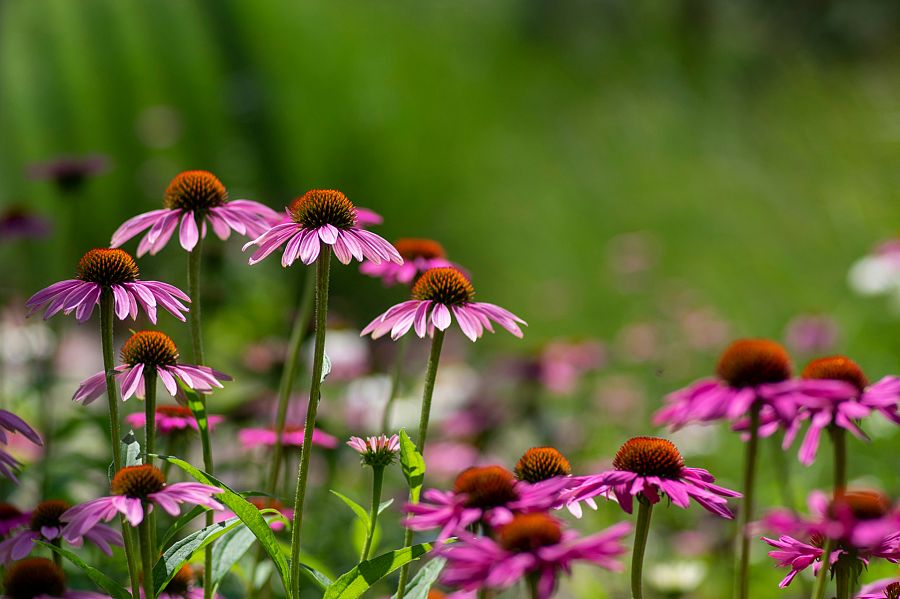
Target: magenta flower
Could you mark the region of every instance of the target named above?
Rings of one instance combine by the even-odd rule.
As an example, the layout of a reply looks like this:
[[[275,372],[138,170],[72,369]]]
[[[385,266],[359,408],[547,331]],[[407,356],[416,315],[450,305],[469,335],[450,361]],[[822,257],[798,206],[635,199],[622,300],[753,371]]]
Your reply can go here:
[[[34,541],[39,540],[51,542],[61,539],[64,525],[59,518],[71,506],[62,500],[47,500],[38,504],[32,513],[27,525],[0,543],[0,563],[7,564],[27,557],[34,547]],[[108,556],[112,555],[111,545],[123,546],[123,540],[120,533],[105,525],[97,523],[82,534],[66,541],[72,546],[81,547],[85,538],[89,540]]]
[[[765,537],[761,539],[776,549],[768,553],[769,557],[776,559],[778,567],[791,567],[790,572],[779,582],[779,588],[786,588],[799,573],[812,565],[814,574],[817,574],[821,567],[821,559],[824,552],[822,547],[805,543],[787,535],[783,535],[777,540]],[[829,559],[829,565],[835,564],[844,552],[840,550],[831,551]]]
[[[541,383],[551,392],[559,394],[570,394],[576,391],[578,384],[584,375],[601,367],[606,359],[604,346],[600,343],[595,341],[571,342],[563,340],[558,340],[550,343],[542,350],[539,360],[539,375]]]
[[[157,433],[164,435],[189,430],[199,431],[199,426],[190,408],[182,406],[158,406],[155,413],[155,422]],[[136,412],[125,416],[126,422],[134,428],[143,428],[146,424],[146,414],[142,412]],[[220,423],[224,421],[224,417],[219,415],[207,415],[207,420],[210,431]]]
[[[793,351],[808,355],[814,355],[832,351],[837,343],[839,336],[839,328],[834,319],[826,315],[803,314],[793,317],[786,327],[785,334],[785,340],[788,347]]]
[[[331,247],[341,264],[349,264],[353,258],[361,262],[365,259],[376,263],[387,262],[403,263],[401,256],[393,246],[381,237],[359,226],[357,209],[342,192],[334,190],[310,190],[293,202],[287,209],[290,221],[276,225],[243,247],[244,252],[252,245],[259,246],[248,261],[252,265],[258,263],[283,244],[287,244],[281,260],[282,266],[287,267],[299,258],[303,264],[309,265],[316,261],[323,243]]]
[[[253,449],[257,447],[272,447],[276,445],[277,435],[274,428],[243,428],[238,433],[239,441],[245,449]],[[302,446],[305,431],[304,427],[286,426],[283,432],[282,446],[291,446],[298,447]],[[319,429],[314,429],[312,437],[313,445],[331,449],[336,448],[339,442],[337,438]]]
[[[31,512],[23,512],[13,504],[0,502],[0,537],[6,537],[12,531],[30,522],[31,518]]]
[[[293,521],[294,510],[282,504],[282,502],[274,498],[267,498],[259,497],[257,498],[248,498],[247,501],[254,505],[258,510],[271,509],[277,510],[283,517],[289,521]],[[219,522],[235,517],[235,514],[229,510],[224,510],[215,514],[214,521]],[[281,519],[273,518],[269,520],[269,528],[275,531],[285,530],[285,524]]]
[[[0,409],[0,443],[4,446],[8,445],[9,440],[7,435],[7,431],[11,433],[20,433],[28,440],[37,445],[42,446],[43,442],[38,434],[23,420],[12,412]],[[20,463],[11,455],[3,449],[0,449],[0,474],[17,483],[18,481],[15,475],[14,470],[20,467]]]
[[[125,363],[114,368],[117,372],[116,378],[121,388],[123,402],[134,395],[140,398],[145,396],[145,373],[155,372],[170,395],[174,397],[178,395],[179,389],[176,379],[198,392],[209,393],[215,388],[222,388],[222,381],[232,381],[230,376],[205,366],[181,364],[177,362],[179,356],[176,346],[168,336],[158,331],[140,331],[133,334],[124,345],[121,352],[121,359]],[[105,392],[106,388],[105,374],[102,370],[82,382],[73,397],[73,401],[86,405],[91,403]]]
[[[201,506],[214,510],[225,509],[213,496],[224,491],[216,487],[193,482],[186,482],[167,485],[165,476],[157,467],[150,465],[126,466],[118,471],[111,481],[111,490],[113,495],[92,500],[75,506],[66,511],[59,519],[66,524],[63,533],[63,538],[70,543],[90,530],[100,521],[110,521],[120,512],[133,527],[138,526],[143,520],[145,513],[149,513],[155,504],[172,516],[179,516],[181,503]]]
[[[227,190],[215,175],[207,171],[197,170],[179,173],[170,183],[164,194],[164,208],[145,213],[132,218],[121,225],[112,236],[110,247],[119,247],[133,237],[149,229],[137,247],[138,258],[149,252],[152,256],[165,247],[175,230],[179,228],[179,244],[187,251],[192,251],[200,239],[206,236],[208,221],[216,235],[223,240],[228,239],[232,230],[241,235],[255,237],[263,233],[278,216],[274,210],[260,203],[244,199],[229,201]],[[202,224],[198,230],[198,222]]]
[[[462,331],[470,340],[475,341],[487,330],[493,333],[492,320],[520,339],[523,334],[518,324],[527,324],[513,313],[493,304],[473,301],[475,292],[470,280],[460,271],[454,267],[432,268],[421,275],[411,290],[413,299],[393,306],[364,328],[360,335],[370,335],[376,339],[390,332],[392,339],[398,339],[412,328],[420,338],[433,335],[435,328],[444,331],[450,326],[452,313]]]
[[[460,473],[456,480],[452,491],[426,490],[420,503],[406,505],[406,511],[411,515],[403,524],[416,531],[440,529],[438,540],[444,540],[459,533],[471,524],[482,522],[494,526],[509,522],[515,513],[527,513],[547,510],[559,504],[561,491],[568,486],[568,481],[562,476],[534,485],[516,480],[513,473],[500,466],[471,467]]]
[[[376,212],[370,209],[358,206],[356,206],[357,226],[363,228],[367,228],[371,226],[379,225],[383,224],[383,217]]]
[[[587,562],[609,570],[619,571],[623,568],[617,558],[627,551],[621,540],[632,529],[628,523],[620,523],[597,534],[582,538],[572,531],[564,531],[559,521],[544,513],[516,514],[511,520],[495,529],[493,537],[477,537],[465,531],[460,532],[460,541],[450,545],[441,553],[448,561],[441,578],[442,583],[469,591],[484,589],[502,590],[512,586],[527,576],[537,578],[537,596],[541,599],[548,599],[553,595],[560,573],[570,573],[574,562]]]
[[[10,566],[3,577],[4,592],[3,596],[9,599],[46,599],[50,598],[73,599],[110,599],[109,596],[93,592],[68,590],[66,582],[66,578],[62,568],[45,558],[27,558]]]
[[[67,315],[74,311],[78,322],[89,320],[95,306],[99,304],[103,289],[109,289],[113,292],[115,313],[121,321],[130,315],[132,319],[136,319],[140,308],[144,310],[152,323],[157,323],[157,308],[161,306],[181,321],[186,321],[182,313],[189,310],[181,301],[191,302],[186,294],[174,286],[159,281],[142,281],[138,279],[139,271],[134,259],[124,250],[99,248],[91,250],[80,259],[76,272],[76,278],[58,282],[34,294],[26,303],[30,315],[45,306],[44,319],[48,318],[61,311]]]
[[[395,461],[400,450],[399,436],[395,434],[390,437],[383,435],[377,437],[371,436],[364,439],[355,436],[351,436],[347,444],[361,455],[362,464],[373,467],[385,467],[391,464]]]
[[[667,440],[653,437],[637,437],[631,439],[621,446],[613,461],[614,469],[594,475],[581,477],[581,484],[570,490],[568,503],[576,502],[602,495],[608,497],[611,492],[626,513],[632,513],[634,496],[651,504],[657,504],[664,493],[676,506],[687,509],[691,498],[711,513],[730,520],[734,516],[727,504],[727,498],[741,497],[740,493],[715,485],[715,478],[705,469],[685,467],[683,458],[674,444]]]
[[[374,263],[370,262],[364,263],[360,266],[360,272],[372,277],[380,278],[386,286],[399,284],[410,285],[422,274],[432,268],[455,266],[446,259],[446,254],[443,247],[437,242],[429,239],[407,238],[402,238],[395,241],[393,245],[403,259],[402,265],[391,262]]]
[[[900,579],[893,578],[876,581],[867,585],[863,586],[856,598],[857,599],[900,599]]]

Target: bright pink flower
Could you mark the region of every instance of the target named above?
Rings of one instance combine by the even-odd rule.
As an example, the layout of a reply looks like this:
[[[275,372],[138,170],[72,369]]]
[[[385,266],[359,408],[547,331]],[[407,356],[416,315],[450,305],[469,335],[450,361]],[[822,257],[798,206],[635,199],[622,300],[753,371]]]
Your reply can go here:
[[[480,589],[505,590],[530,575],[537,577],[537,590],[539,599],[549,599],[555,590],[560,573],[570,573],[574,562],[587,562],[609,570],[619,571],[623,568],[617,558],[627,551],[621,540],[632,530],[628,523],[620,523],[597,534],[581,538],[575,532],[563,530],[559,521],[544,513],[514,515],[510,521],[495,528],[493,537],[477,537],[465,531],[459,532],[460,542],[451,544],[441,553],[448,561],[441,578],[442,583],[469,591]]]
[[[190,408],[182,406],[160,406],[156,408],[155,419],[157,433],[165,435],[190,429],[197,431],[199,430],[198,424]],[[136,428],[143,428],[146,424],[146,414],[142,412],[135,412],[124,417],[127,423]],[[223,421],[225,417],[218,415],[207,415],[207,422],[210,430]]]
[[[37,445],[42,446],[43,443],[40,437],[26,422],[16,415],[9,411],[0,409],[0,444],[7,446],[9,442],[7,431],[11,433],[20,433],[28,440]],[[15,475],[14,470],[20,467],[20,463],[4,449],[0,449],[0,474],[17,483],[18,481]]]
[[[258,498],[248,498],[247,500],[260,510],[269,509],[275,509],[287,520],[292,522],[294,513],[293,509],[285,506],[278,500],[273,498],[256,497]],[[216,513],[214,516],[214,522],[220,522],[235,517],[235,514],[229,510],[225,510]],[[275,531],[285,530],[285,524],[282,520],[275,518],[269,519],[269,527]]]
[[[761,539],[776,549],[768,553],[769,557],[776,559],[778,567],[791,567],[790,572],[779,582],[779,588],[786,588],[800,572],[812,565],[814,574],[818,572],[821,567],[821,559],[824,552],[823,548],[805,543],[784,534],[777,540],[765,537]],[[844,552],[840,550],[834,550],[830,556],[830,565],[834,564]]]
[[[445,258],[446,254],[443,247],[437,242],[429,239],[402,238],[395,241],[393,245],[403,259],[403,264],[388,262],[377,264],[369,262],[361,265],[359,270],[364,274],[381,279],[385,285],[389,286],[397,284],[411,285],[419,275],[432,268],[455,266]]]
[[[887,578],[871,583],[862,587],[855,599],[896,599],[900,598],[900,579],[896,578]]]
[[[733,514],[727,505],[727,498],[741,497],[740,493],[715,485],[715,478],[705,469],[685,467],[683,458],[675,445],[664,439],[649,437],[638,437],[628,440],[618,451],[613,462],[614,469],[594,475],[579,477],[581,482],[568,493],[568,503],[578,502],[601,495],[606,496],[613,494],[623,510],[630,514],[633,508],[633,497],[638,496],[652,504],[658,503],[664,493],[676,506],[687,509],[691,498],[710,512],[724,518],[733,518]]]
[[[138,280],[139,272],[134,259],[124,250],[99,248],[91,250],[82,257],[77,267],[76,278],[58,282],[34,294],[26,303],[30,315],[46,306],[43,318],[47,319],[61,311],[67,315],[74,311],[78,322],[88,321],[105,288],[113,292],[115,314],[121,321],[129,316],[136,320],[140,308],[144,310],[151,322],[156,323],[158,306],[162,307],[181,321],[185,321],[183,313],[189,310],[182,302],[191,302],[190,298],[178,288],[163,282]]]
[[[216,487],[193,482],[176,483],[167,486],[164,474],[157,468],[151,465],[138,465],[123,468],[117,472],[111,482],[112,496],[102,497],[72,507],[61,516],[60,520],[66,523],[62,537],[68,542],[83,536],[100,521],[110,521],[120,512],[132,526],[136,527],[142,522],[145,514],[150,512],[155,504],[172,516],[179,516],[181,503],[203,506],[215,510],[225,509],[213,496],[224,491]]]
[[[359,227],[357,209],[343,193],[333,190],[310,190],[286,208],[291,221],[277,224],[243,247],[244,252],[253,245],[258,247],[249,260],[250,265],[258,263],[282,245],[287,243],[281,260],[282,266],[287,267],[299,258],[303,264],[312,264],[319,256],[322,243],[330,246],[341,263],[348,264],[354,259],[361,262],[365,259],[376,263],[387,262],[403,263],[402,259],[393,246],[378,235]]]
[[[271,447],[276,445],[277,436],[274,428],[243,428],[238,433],[239,441],[245,449],[251,449],[262,446]],[[283,430],[282,446],[293,446],[298,447],[302,446],[305,432],[305,428],[289,425]],[[336,448],[339,442],[337,438],[319,429],[314,429],[312,437],[313,445],[331,449]]]
[[[839,335],[838,326],[834,319],[827,315],[801,314],[791,319],[786,328],[785,339],[787,346],[793,351],[807,355],[819,355],[833,350],[837,343]]]
[[[371,322],[361,333],[376,339],[390,332],[392,339],[397,339],[412,329],[422,339],[427,333],[430,337],[436,328],[442,331],[451,326],[451,312],[464,334],[473,342],[481,337],[485,329],[493,333],[492,320],[520,339],[523,334],[518,324],[527,324],[513,313],[493,304],[473,301],[475,291],[467,277],[454,267],[429,269],[418,279],[412,289],[412,300],[395,305]]]
[[[208,393],[223,386],[220,381],[231,381],[231,377],[206,366],[182,364],[177,362],[179,356],[176,346],[168,336],[158,331],[140,331],[133,334],[124,345],[121,352],[121,358],[124,364],[115,367],[116,378],[121,388],[123,402],[135,395],[140,398],[145,397],[145,372],[155,372],[170,395],[174,397],[179,394],[178,379],[190,388],[202,393]],[[103,394],[106,390],[105,371],[100,371],[82,382],[73,397],[73,401],[87,405]]]
[[[389,465],[395,461],[400,449],[399,437],[395,434],[390,437],[383,435],[376,437],[371,436],[364,439],[359,437],[351,436],[347,444],[361,455],[363,464],[374,467],[384,467]]]
[[[206,237],[208,221],[216,235],[225,241],[233,230],[241,235],[255,237],[266,231],[277,215],[275,211],[260,203],[244,199],[229,201],[226,189],[215,175],[207,171],[198,170],[179,173],[170,183],[164,194],[164,208],[141,214],[126,221],[113,234],[110,247],[118,247],[145,230],[150,229],[137,247],[138,258],[149,252],[153,256],[166,245],[178,227],[180,247],[191,252],[200,239]]]
[[[363,228],[367,228],[371,226],[379,225],[383,224],[383,217],[376,212],[370,209],[358,206],[356,206],[357,226]]]

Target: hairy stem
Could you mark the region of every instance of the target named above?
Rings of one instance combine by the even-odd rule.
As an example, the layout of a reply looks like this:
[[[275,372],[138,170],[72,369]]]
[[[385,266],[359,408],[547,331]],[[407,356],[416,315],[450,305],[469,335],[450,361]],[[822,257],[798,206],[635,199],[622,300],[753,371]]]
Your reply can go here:
[[[148,512],[149,506],[147,502],[143,502],[144,517],[142,521],[138,526],[138,531],[140,542],[142,561],[142,567],[144,599],[156,599],[156,595],[154,586],[153,567],[155,560],[155,556],[152,548],[151,533],[151,525]]]
[[[642,574],[644,557],[652,513],[652,504],[640,498],[638,504],[638,510],[631,567],[631,581],[632,599],[642,599],[643,595],[642,590]]]

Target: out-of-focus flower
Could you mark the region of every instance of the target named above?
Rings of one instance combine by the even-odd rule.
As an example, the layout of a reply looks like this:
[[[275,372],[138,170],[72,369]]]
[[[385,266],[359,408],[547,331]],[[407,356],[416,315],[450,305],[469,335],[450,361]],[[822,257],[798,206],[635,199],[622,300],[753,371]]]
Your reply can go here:
[[[894,578],[880,580],[863,586],[856,598],[857,599],[900,599],[900,579]]]
[[[4,209],[0,216],[0,242],[11,241],[18,239],[37,239],[46,237],[53,227],[50,220],[30,211],[23,206],[14,205]]]
[[[199,425],[190,408],[183,406],[160,406],[156,408],[155,415],[156,430],[158,434],[163,435],[189,430],[199,431]],[[134,428],[143,428],[146,424],[146,414],[142,412],[136,412],[126,416],[125,421]],[[225,417],[218,415],[208,415],[206,419],[210,430],[223,421]]]
[[[463,273],[451,267],[429,269],[418,279],[412,289],[412,299],[394,306],[371,322],[361,333],[376,339],[390,332],[392,339],[397,339],[412,329],[418,337],[432,336],[435,328],[445,331],[452,322],[451,311],[463,333],[474,342],[487,330],[493,333],[492,320],[520,339],[523,334],[518,324],[527,323],[507,310],[493,304],[473,301],[475,291],[471,283]]]
[[[263,497],[255,497],[246,499],[259,510],[277,510],[279,514],[289,521],[293,519],[294,510],[283,505],[281,501],[275,498]],[[235,517],[235,514],[229,510],[223,510],[214,514],[214,522],[220,522]],[[275,531],[284,530],[286,527],[284,522],[278,518],[268,518],[270,528]],[[264,517],[268,515],[263,513]]]
[[[561,394],[572,394],[577,388],[578,384],[584,375],[603,366],[606,360],[606,349],[600,342],[590,340],[579,342],[571,342],[563,340],[557,340],[548,344],[541,353],[540,360],[540,381],[551,392]]]
[[[403,238],[396,240],[393,245],[403,259],[403,264],[396,264],[391,262],[375,263],[363,263],[360,267],[360,272],[369,276],[380,278],[386,286],[398,284],[411,285],[421,274],[432,268],[455,266],[446,259],[445,249],[437,242],[429,239]]]
[[[685,595],[694,591],[698,588],[705,578],[707,573],[707,567],[702,561],[679,561],[652,565],[647,572],[647,578],[651,585],[666,596],[678,596]]]
[[[13,413],[5,410],[0,410],[0,474],[13,481],[18,482],[13,470],[20,466],[19,462],[2,447],[9,447],[9,438],[6,432],[13,433],[20,433],[35,445],[42,446],[43,442],[38,434],[23,420]]]
[[[779,588],[786,588],[800,572],[813,565],[813,574],[817,574],[821,566],[821,559],[824,553],[823,547],[803,542],[785,534],[777,539],[762,537],[764,541],[775,549],[767,554],[774,559],[779,567],[791,567],[790,572],[779,582]],[[831,551],[829,559],[829,564],[833,565],[841,556],[843,552],[839,550]]]
[[[330,361],[331,369],[328,376],[333,380],[347,381],[355,379],[368,371],[369,367],[369,344],[362,340],[356,331],[344,329],[328,329],[325,344],[325,352]],[[313,360],[313,344],[309,343],[306,353],[307,363],[311,367]]]
[[[729,323],[725,320],[713,309],[709,307],[703,307],[688,310],[679,315],[679,323],[686,342],[691,347],[699,351],[706,351],[721,347],[728,338],[730,329]]]
[[[424,456],[428,469],[429,478],[437,478],[443,480],[451,480],[460,472],[477,464],[480,456],[478,449],[469,444],[449,441],[439,441],[427,444]]]
[[[66,582],[66,578],[62,569],[47,558],[27,558],[10,566],[4,577],[4,592],[3,596],[9,599],[42,599],[49,598],[72,599],[110,599],[109,596],[93,592],[68,590]]]
[[[31,164],[27,169],[28,176],[35,180],[52,180],[61,191],[68,192],[78,191],[89,177],[101,174],[109,169],[110,163],[106,156],[98,155],[87,155],[85,156],[62,156],[48,161]]]
[[[95,306],[99,304],[102,291],[110,289],[114,297],[114,312],[122,321],[129,315],[136,320],[140,307],[146,312],[151,322],[156,323],[157,307],[161,306],[181,321],[185,321],[183,313],[189,310],[181,301],[191,302],[190,298],[178,288],[163,282],[139,280],[139,271],[134,259],[124,250],[99,248],[88,251],[79,261],[75,279],[60,281],[34,294],[26,303],[30,315],[45,306],[44,319],[49,318],[61,310],[67,315],[74,311],[78,322],[89,320]]]
[[[893,239],[880,244],[869,254],[860,259],[852,265],[848,275],[849,285],[862,296],[891,294],[896,297],[900,296],[900,239]]]
[[[655,324],[650,322],[640,322],[627,325],[620,330],[617,336],[616,342],[619,353],[630,362],[637,363],[644,363],[658,358],[661,350],[660,332]]]
[[[318,257],[323,243],[331,247],[341,264],[348,264],[354,259],[359,261],[368,260],[375,263],[388,262],[403,263],[402,259],[393,246],[381,237],[358,226],[358,210],[342,192],[334,190],[310,190],[291,204],[287,210],[291,220],[274,226],[243,247],[244,252],[253,245],[258,246],[248,261],[252,265],[260,262],[283,244],[287,243],[281,260],[282,266],[287,267],[299,258],[304,265],[312,264]]]
[[[231,381],[231,377],[206,366],[191,365],[178,363],[179,354],[173,341],[166,335],[157,331],[140,331],[133,334],[124,345],[121,352],[121,358],[124,364],[115,367],[116,378],[121,388],[123,402],[134,395],[140,398],[145,398],[145,376],[154,370],[170,395],[174,397],[179,394],[178,379],[190,388],[202,393],[212,392],[214,388],[222,388],[221,381]],[[73,401],[87,405],[96,399],[106,391],[105,371],[100,371],[82,382],[73,397]]]
[[[383,435],[376,437],[371,436],[364,439],[358,437],[352,436],[347,444],[361,455],[362,463],[367,466],[383,468],[394,462],[397,458],[398,453],[400,449],[399,436],[395,434],[390,437]]]
[[[0,503],[0,537],[6,537],[11,531],[24,525],[31,521],[31,512],[23,512],[13,504],[7,503]]]
[[[799,354],[814,355],[832,351],[838,342],[839,334],[839,329],[835,320],[827,315],[801,314],[790,320],[785,329],[785,340],[788,348]]]
[[[272,447],[276,444],[277,436],[274,428],[243,428],[238,433],[239,441],[245,449],[252,449],[258,447]],[[298,447],[302,446],[305,429],[301,426],[288,425],[284,428],[282,442],[282,446],[291,446]],[[337,438],[319,429],[314,429],[312,437],[313,445],[331,449],[336,448],[339,442]]]
[[[153,256],[168,243],[177,227],[179,230],[179,244],[187,251],[192,251],[200,239],[206,236],[208,221],[216,235],[223,240],[228,239],[232,230],[241,235],[255,237],[266,231],[277,215],[275,211],[260,203],[243,199],[229,201],[227,190],[215,175],[207,171],[197,170],[179,173],[170,183],[164,194],[164,208],[139,215],[128,220],[115,231],[110,242],[111,247],[119,247],[133,237],[149,229],[138,246],[137,253],[139,257],[148,252]]]

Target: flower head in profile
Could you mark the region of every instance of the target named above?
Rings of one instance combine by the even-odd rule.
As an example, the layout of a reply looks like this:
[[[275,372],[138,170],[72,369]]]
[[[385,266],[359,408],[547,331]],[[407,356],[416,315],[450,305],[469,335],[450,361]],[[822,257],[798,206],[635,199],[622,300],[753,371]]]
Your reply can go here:
[[[61,156],[44,162],[34,163],[27,168],[28,177],[34,180],[46,180],[53,181],[62,192],[77,192],[89,178],[100,174],[108,170],[110,166],[109,160],[103,155],[86,155],[84,156]]]
[[[357,209],[341,191],[314,189],[296,199],[287,209],[290,220],[274,226],[243,247],[245,251],[252,246],[258,247],[248,260],[251,265],[258,263],[286,243],[285,249],[281,259],[282,266],[287,267],[299,258],[303,264],[309,265],[317,260],[323,244],[329,246],[342,264],[348,264],[354,259],[359,261],[368,260],[375,263],[388,262],[403,264],[401,256],[391,244],[379,236],[359,226]]]
[[[523,335],[520,325],[526,322],[505,309],[490,303],[474,301],[475,290],[468,278],[459,270],[453,267],[431,268],[419,277],[412,289],[412,299],[393,306],[366,326],[361,333],[376,339],[388,333],[396,340],[411,329],[421,338],[433,335],[435,328],[444,331],[451,325],[453,315],[464,334],[473,342],[481,337],[485,329],[493,333],[492,320],[520,339]]]
[[[274,447],[277,443],[277,433],[274,427],[266,428],[251,428],[242,428],[238,433],[238,437],[241,444],[245,449],[253,449],[257,447]],[[284,428],[282,435],[282,447],[299,447],[303,445],[305,430],[303,426],[289,425]],[[337,438],[317,428],[313,430],[312,441],[313,445],[331,449],[337,448],[339,442]]]
[[[110,247],[119,247],[133,237],[147,230],[137,249],[139,258],[148,252],[153,256],[166,245],[178,228],[180,245],[185,250],[192,251],[200,239],[206,237],[207,222],[219,238],[226,241],[232,231],[245,236],[255,237],[263,233],[278,216],[274,210],[260,203],[244,199],[229,200],[226,188],[216,176],[204,169],[180,172],[170,183],[164,194],[163,202],[164,208],[138,215],[123,223],[112,236]]]
[[[145,510],[149,513],[155,504],[172,516],[179,516],[180,504],[198,505],[214,510],[221,510],[225,508],[212,497],[224,491],[219,488],[194,482],[184,482],[167,485],[165,476],[157,467],[150,465],[126,466],[118,471],[111,481],[112,495],[88,501],[70,508],[59,519],[66,524],[62,537],[69,543],[82,536],[99,522],[111,520],[121,513],[134,528],[144,520]]]
[[[411,238],[402,238],[396,240],[393,245],[403,259],[403,263],[384,262],[377,264],[370,262],[360,265],[360,272],[369,276],[380,278],[387,287],[398,284],[410,285],[427,270],[433,268],[454,266],[446,258],[445,250],[441,244],[431,239]]]
[[[15,458],[1,447],[8,445],[9,439],[7,433],[20,433],[31,442],[42,447],[43,443],[40,437],[25,421],[15,414],[6,410],[0,410],[0,474],[16,483],[18,482],[14,471],[19,468],[20,464]]]
[[[202,393],[209,393],[215,388],[222,388],[222,381],[232,381],[230,376],[205,366],[183,364],[178,362],[179,354],[173,341],[166,335],[158,331],[140,331],[133,334],[124,345],[121,352],[121,359],[123,363],[115,368],[117,380],[121,388],[123,402],[134,395],[140,398],[145,398],[145,377],[152,372],[157,375],[170,395],[174,397],[178,394],[178,379],[190,388]],[[105,372],[101,371],[83,381],[73,396],[73,401],[87,405],[106,392]]]
[[[39,599],[43,598],[78,599],[111,599],[106,595],[93,592],[73,591],[68,589],[65,575],[62,569],[47,558],[27,558],[13,564],[8,568],[3,579],[4,592],[3,596],[9,599]]]
[[[715,485],[715,478],[705,469],[686,467],[683,458],[675,445],[666,439],[651,437],[635,437],[623,444],[613,460],[613,469],[594,475],[581,477],[581,483],[570,491],[569,502],[576,502],[601,495],[605,496],[614,495],[620,506],[627,513],[632,513],[634,497],[650,504],[657,504],[664,494],[672,503],[681,508],[688,508],[691,499],[713,514],[725,518],[733,518],[733,514],[727,505],[727,498],[741,497],[740,493]]]
[[[167,435],[191,430],[198,431],[199,426],[193,413],[189,407],[183,406],[157,406],[155,413],[155,422],[157,433]],[[146,414],[142,412],[135,412],[126,416],[126,422],[136,428],[143,428],[146,424]],[[223,416],[207,414],[207,423],[210,430],[225,420]]]
[[[358,437],[352,436],[346,444],[360,454],[363,465],[369,466],[375,468],[383,468],[391,464],[396,461],[400,449],[399,436],[395,434],[390,437],[383,435],[377,437],[371,436],[365,439]]]
[[[477,537],[465,531],[461,532],[459,542],[451,544],[442,554],[448,561],[441,578],[442,583],[468,591],[485,589],[500,590],[510,587],[527,577],[534,577],[537,582],[537,596],[541,599],[549,599],[555,591],[560,574],[571,572],[574,562],[585,562],[618,572],[623,567],[617,558],[627,551],[621,540],[631,531],[629,523],[620,523],[597,534],[582,538],[575,532],[564,530],[559,521],[543,512],[515,515],[507,522],[494,528],[492,536]]]
[[[83,322],[89,319],[104,290],[109,290],[113,293],[115,314],[121,321],[129,316],[135,320],[141,308],[152,322],[156,324],[158,307],[162,307],[181,321],[185,321],[183,313],[189,310],[182,302],[191,302],[190,298],[178,288],[164,282],[140,280],[138,267],[131,255],[120,249],[97,248],[89,251],[80,259],[76,271],[76,278],[58,282],[34,294],[26,303],[30,315],[46,306],[44,313],[45,320],[61,311],[67,315],[74,311],[78,321]]]
[[[38,504],[32,512],[27,524],[0,543],[0,563],[7,564],[27,557],[34,547],[34,541],[57,542],[61,539],[64,525],[59,518],[70,508],[69,504],[61,500],[47,500]],[[86,538],[108,556],[112,555],[111,545],[123,546],[123,541],[120,533],[103,524],[97,523],[82,534],[66,541],[71,545],[80,548]]]

